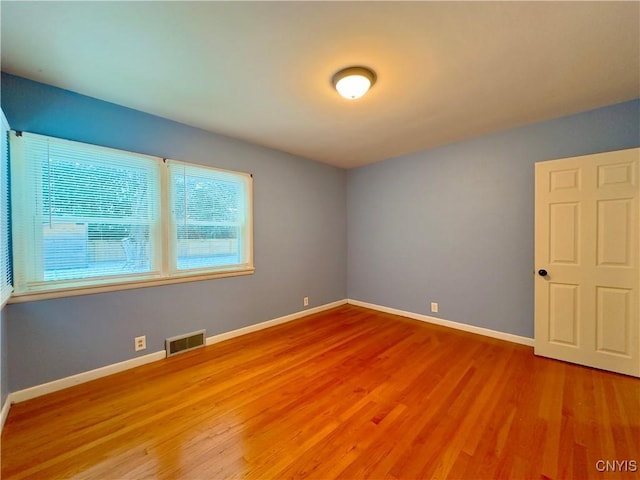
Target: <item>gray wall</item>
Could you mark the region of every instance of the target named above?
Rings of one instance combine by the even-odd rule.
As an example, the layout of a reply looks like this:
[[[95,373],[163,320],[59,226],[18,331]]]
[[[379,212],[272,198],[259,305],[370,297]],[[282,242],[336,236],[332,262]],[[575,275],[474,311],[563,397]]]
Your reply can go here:
[[[3,316],[4,309],[0,307],[0,409],[3,405],[9,392],[8,377],[8,364],[6,342],[4,314]],[[0,135],[4,136],[9,135],[3,120],[0,124]],[[4,114],[1,112],[0,116]],[[1,242],[4,238],[0,240]]]
[[[165,338],[205,327],[210,336],[303,310],[302,296],[309,296],[311,307],[343,299],[346,295],[346,171],[233,139],[3,73],[2,78],[2,107],[12,128],[159,156],[248,172],[254,175],[254,250],[256,271],[255,275],[9,305],[3,311],[6,333],[11,340],[8,350],[8,389],[14,391],[163,349]],[[147,335],[147,350],[136,354],[133,350],[133,337]]]
[[[414,154],[349,171],[347,179],[348,213],[348,297],[353,299],[533,338],[534,162],[640,146],[640,101],[636,100],[572,116],[549,121]],[[430,313],[430,301],[439,302],[439,314]]]
[[[256,275],[10,305],[0,314],[0,351],[3,394],[134,357],[133,336],[147,335],[149,353],[163,348],[163,338],[204,327],[210,336],[301,310],[302,296],[309,295],[313,307],[346,297],[427,315],[430,300],[440,302],[439,317],[529,337],[533,336],[533,165],[537,161],[640,146],[640,100],[520,128],[359,168],[348,172],[9,75],[2,74],[2,106],[11,128],[254,173]]]

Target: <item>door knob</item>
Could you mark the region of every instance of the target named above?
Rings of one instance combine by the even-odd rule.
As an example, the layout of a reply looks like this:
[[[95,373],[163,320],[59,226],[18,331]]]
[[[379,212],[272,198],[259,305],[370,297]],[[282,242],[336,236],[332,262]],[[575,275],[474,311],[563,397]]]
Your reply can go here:
[[[545,269],[541,269],[539,270],[538,271],[538,275],[540,275],[540,276],[544,277],[548,275],[548,273]]]

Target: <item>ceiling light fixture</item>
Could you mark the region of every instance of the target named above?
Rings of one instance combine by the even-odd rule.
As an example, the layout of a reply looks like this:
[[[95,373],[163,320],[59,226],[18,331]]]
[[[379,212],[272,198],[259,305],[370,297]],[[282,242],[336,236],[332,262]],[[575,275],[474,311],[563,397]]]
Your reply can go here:
[[[339,71],[333,76],[332,83],[340,95],[347,99],[356,99],[363,96],[375,82],[377,78],[375,72],[365,67],[356,66],[343,69]]]

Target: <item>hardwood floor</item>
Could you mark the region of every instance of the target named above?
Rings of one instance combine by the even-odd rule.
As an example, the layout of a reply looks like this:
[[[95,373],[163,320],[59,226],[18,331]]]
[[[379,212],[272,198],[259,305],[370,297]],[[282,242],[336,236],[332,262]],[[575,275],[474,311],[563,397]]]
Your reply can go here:
[[[640,380],[534,356],[531,348],[448,329],[348,305],[339,308],[74,387],[12,406],[2,437],[2,478],[164,479],[269,478],[385,478],[394,479],[433,478],[475,479],[638,478],[639,472],[598,472],[598,460],[624,462],[613,465],[631,470],[640,462]]]

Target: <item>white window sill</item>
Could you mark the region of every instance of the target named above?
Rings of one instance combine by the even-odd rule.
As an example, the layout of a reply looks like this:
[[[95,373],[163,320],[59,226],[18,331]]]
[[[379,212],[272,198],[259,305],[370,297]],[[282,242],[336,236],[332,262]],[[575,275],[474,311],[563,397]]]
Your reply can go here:
[[[156,279],[124,282],[114,284],[63,288],[14,294],[7,300],[9,304],[76,296],[141,288],[182,283],[199,281],[236,276],[250,275],[254,273],[255,268],[246,268],[248,269],[201,274],[169,277]]]
[[[1,311],[8,302],[9,304],[9,301],[11,297],[11,291],[13,290],[10,290],[4,295],[0,298],[0,309]]]

